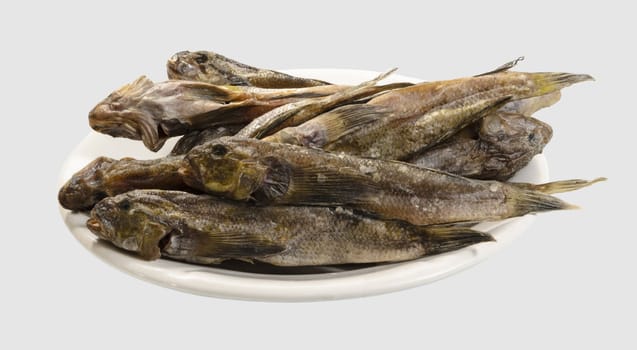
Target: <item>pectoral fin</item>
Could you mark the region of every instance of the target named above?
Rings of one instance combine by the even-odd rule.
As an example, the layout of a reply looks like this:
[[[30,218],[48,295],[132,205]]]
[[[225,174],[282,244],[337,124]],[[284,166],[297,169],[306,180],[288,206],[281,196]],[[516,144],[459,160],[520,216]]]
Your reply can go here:
[[[233,231],[208,233],[190,229],[188,229],[182,233],[172,234],[169,241],[166,244],[163,249],[169,255],[173,257],[186,256],[202,257],[220,259],[238,259],[242,260],[265,256],[279,253],[285,250],[285,246],[254,233],[238,232]]]

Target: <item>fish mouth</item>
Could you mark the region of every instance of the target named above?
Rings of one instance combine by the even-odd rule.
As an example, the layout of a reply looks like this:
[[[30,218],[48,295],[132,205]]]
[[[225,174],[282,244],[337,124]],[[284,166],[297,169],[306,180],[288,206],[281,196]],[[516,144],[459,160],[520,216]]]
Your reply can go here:
[[[146,113],[139,111],[117,111],[107,103],[96,106],[89,114],[89,124],[95,131],[115,137],[122,137],[135,140],[142,140],[145,146],[149,149],[155,152],[161,149],[168,137],[151,114]]]
[[[102,187],[102,177],[103,171],[111,165],[115,160],[107,157],[99,157],[93,161],[72,176],[62,187],[58,193],[58,202],[65,208],[71,210],[89,210],[98,202],[107,196]]]
[[[103,227],[101,223],[98,219],[94,218],[89,218],[86,223],[87,228],[94,234],[100,238],[105,239],[106,239],[105,235],[103,233]]]

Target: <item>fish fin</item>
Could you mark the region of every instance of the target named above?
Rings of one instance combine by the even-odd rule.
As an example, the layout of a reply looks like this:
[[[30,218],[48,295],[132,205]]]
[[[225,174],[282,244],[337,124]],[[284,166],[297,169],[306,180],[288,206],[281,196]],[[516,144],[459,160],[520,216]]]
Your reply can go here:
[[[315,147],[320,148],[358,130],[365,125],[375,122],[387,115],[388,111],[385,107],[363,104],[356,104],[343,106],[323,114],[315,119],[322,128],[318,129],[316,124],[302,124],[291,132],[293,138],[300,145],[307,147]]]
[[[478,77],[507,71],[516,66],[519,62],[525,60],[524,56],[521,56],[517,58],[498,67],[493,70],[483,73],[474,76],[474,77]]]
[[[252,194],[257,201],[266,204],[270,201],[281,203],[290,203],[306,205],[340,205],[366,202],[366,193],[375,193],[377,189],[370,176],[361,173],[356,169],[344,167],[336,169],[329,167],[316,166],[299,168],[293,168],[283,160],[273,158],[265,158],[262,162],[267,162],[268,171],[262,184],[257,191]]]
[[[347,168],[343,167],[338,169],[316,167],[316,168],[307,168],[294,171],[290,185],[291,202],[299,201],[307,205],[342,205],[368,202],[373,197],[369,195],[379,192],[371,177],[361,173],[358,169]]]
[[[507,191],[507,195],[513,204],[513,214],[510,216],[519,216],[531,213],[556,210],[571,209],[577,209],[577,206],[567,203],[556,197],[536,191],[516,188],[514,191]]]
[[[538,92],[536,95],[541,95],[550,93],[561,90],[561,89],[577,83],[591,80],[595,80],[592,76],[585,74],[558,73],[548,72],[544,72],[542,73],[531,73]]]
[[[595,184],[595,183],[608,180],[604,177],[600,177],[590,181],[579,179],[565,180],[561,181],[557,181],[546,183],[540,184],[518,183],[510,183],[510,184],[522,189],[536,191],[547,194],[561,193],[566,192],[572,191]]]
[[[423,233],[422,240],[428,249],[429,254],[437,254],[456,250],[475,244],[483,242],[495,241],[495,238],[490,234],[474,230],[468,227],[450,226],[428,226],[423,228]]]
[[[279,253],[285,250],[285,246],[268,239],[261,235],[243,232],[216,232],[212,234],[188,228],[181,234],[173,234],[169,241],[171,256],[184,255],[215,258],[222,259],[241,259],[241,260],[270,255]]]
[[[266,157],[260,161],[266,166],[266,172],[262,183],[257,190],[250,195],[260,203],[273,201],[285,195],[288,191],[291,178],[291,167],[287,162],[282,161],[275,157]]]
[[[394,90],[411,86],[415,85],[414,83],[404,82],[397,83],[392,83],[373,87],[374,91],[371,95],[363,97],[357,99],[352,103],[366,103],[371,100],[377,97]]]

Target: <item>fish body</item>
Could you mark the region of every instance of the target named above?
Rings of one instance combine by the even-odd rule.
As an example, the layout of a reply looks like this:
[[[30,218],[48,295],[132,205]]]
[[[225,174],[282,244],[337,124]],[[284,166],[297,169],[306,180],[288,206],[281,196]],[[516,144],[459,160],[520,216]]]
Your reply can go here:
[[[279,106],[299,100],[329,95],[347,88],[346,86],[334,85],[292,89],[267,89],[237,86],[222,86],[190,81],[170,81],[155,83],[143,75],[133,82],[124,86],[112,93],[92,109],[89,115],[89,124],[96,131],[116,137],[124,137],[137,140],[141,139],[149,150],[157,151],[169,137],[182,135],[191,131],[205,129],[220,125],[245,124],[257,117]]]
[[[307,122],[296,127],[284,129],[264,139],[273,142],[281,142],[322,148],[331,152],[338,152],[375,158],[403,160],[408,159],[443,140],[488,113],[499,108],[509,100],[518,100],[550,94],[574,83],[592,79],[590,76],[564,73],[535,73],[501,72],[483,76],[417,84],[412,86],[394,90],[373,99],[363,105],[343,106],[318,116]]]
[[[483,181],[470,179],[448,173],[400,162],[363,158],[290,145],[271,143],[253,139],[221,138],[192,149],[185,158],[183,168],[179,170],[187,184],[203,191],[237,200],[252,201],[265,205],[298,205],[343,206],[364,211],[385,219],[398,219],[417,225],[427,225],[502,219],[534,212],[570,208],[571,206],[554,197],[514,185],[495,181]]]
[[[477,243],[494,240],[490,235],[464,228],[445,227],[435,228],[419,227],[396,221],[383,221],[359,215],[343,208],[299,207],[257,207],[204,195],[196,195],[175,191],[138,190],[105,199],[95,206],[87,223],[88,228],[99,237],[127,250],[135,252],[145,259],[156,259],[161,256],[189,262],[212,264],[231,259],[264,262],[280,266],[301,266],[400,261],[413,259],[457,249]]]
[[[199,81],[219,85],[252,86],[266,88],[293,88],[319,86],[330,84],[323,81],[292,76],[281,72],[253,67],[233,60],[219,54],[208,51],[182,51],[173,55],[167,62],[167,70],[169,79]]]
[[[499,111],[488,115],[480,120],[476,124],[466,128],[439,144],[408,160],[408,162],[423,167],[436,169],[471,178],[506,181],[519,170],[528,164],[535,155],[539,154],[552,137],[552,129],[549,125],[534,118],[518,114],[512,114]]]

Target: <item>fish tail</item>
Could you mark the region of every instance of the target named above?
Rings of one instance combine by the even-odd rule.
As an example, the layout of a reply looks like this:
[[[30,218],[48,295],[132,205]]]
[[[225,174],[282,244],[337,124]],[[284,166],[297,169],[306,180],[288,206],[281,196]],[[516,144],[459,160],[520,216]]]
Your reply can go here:
[[[604,177],[600,177],[589,181],[587,180],[577,179],[557,181],[541,184],[517,183],[512,183],[510,184],[521,189],[536,191],[546,194],[550,194],[567,192],[577,190],[586,187],[590,186],[598,182],[605,181],[608,179]]]
[[[423,236],[424,243],[429,249],[428,253],[433,254],[437,254],[452,251],[483,242],[495,241],[495,238],[490,234],[474,230],[468,227],[454,226],[429,226],[424,228],[426,235]]]
[[[532,213],[557,210],[570,209],[576,209],[579,207],[568,203],[556,197],[537,191],[516,188],[512,191],[507,191],[508,200],[513,204],[512,213],[508,216],[520,216]]]
[[[532,73],[533,77],[540,96],[541,95],[557,91],[574,84],[595,79],[592,76],[585,74],[557,73]]]

